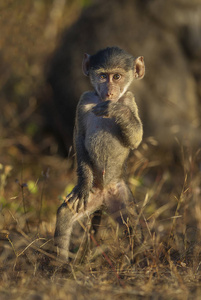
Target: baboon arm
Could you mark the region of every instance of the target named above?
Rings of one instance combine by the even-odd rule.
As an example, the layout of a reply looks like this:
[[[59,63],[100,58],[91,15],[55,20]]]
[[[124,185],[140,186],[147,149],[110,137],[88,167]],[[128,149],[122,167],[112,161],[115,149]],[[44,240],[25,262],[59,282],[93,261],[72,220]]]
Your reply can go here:
[[[137,106],[133,98],[132,104],[131,102],[129,106],[125,104],[116,103],[115,107],[113,111],[113,115],[115,118],[116,122],[119,126],[122,138],[126,146],[131,148],[132,149],[136,149],[142,141],[143,131],[142,123],[139,117],[138,112]]]
[[[77,135],[75,138],[76,155],[77,165],[78,185],[79,186],[83,188],[87,188],[89,191],[92,187],[93,181],[93,175],[92,168],[89,156],[84,144],[84,137],[80,135]]]
[[[130,92],[123,96],[118,102],[114,102],[109,100],[99,103],[91,110],[98,116],[102,116],[106,117],[113,118],[119,127],[120,132],[120,136],[125,146],[130,148],[134,149],[138,147],[142,140],[143,130],[141,121],[138,114],[138,109],[133,96]]]
[[[93,173],[91,164],[89,156],[87,151],[85,147],[85,132],[83,124],[83,116],[81,116],[81,112],[78,112],[80,108],[78,104],[78,110],[76,116],[76,122],[74,132],[74,144],[76,155],[77,169],[78,181],[72,192],[66,197],[66,201],[69,201],[73,203],[73,206],[77,212],[78,212],[83,202],[84,206],[85,208],[88,200],[90,190],[91,191],[93,184]]]
[[[111,110],[111,114],[115,119],[116,123],[119,125],[121,136],[126,147],[130,147],[131,149],[135,149],[138,147],[142,140],[143,130],[142,123],[139,116],[138,111],[137,105],[135,101],[135,99],[132,93],[130,92],[126,92],[126,93],[118,102],[113,104],[113,108]]]
[[[84,110],[84,106],[83,104],[87,97],[82,96],[79,103],[77,107],[76,115],[76,119],[74,131],[74,144],[76,155],[77,166],[78,184],[79,185],[81,186],[86,184],[91,190],[93,180],[93,176],[92,167],[89,155],[85,147],[85,143],[86,123],[85,119],[86,117],[86,111]]]

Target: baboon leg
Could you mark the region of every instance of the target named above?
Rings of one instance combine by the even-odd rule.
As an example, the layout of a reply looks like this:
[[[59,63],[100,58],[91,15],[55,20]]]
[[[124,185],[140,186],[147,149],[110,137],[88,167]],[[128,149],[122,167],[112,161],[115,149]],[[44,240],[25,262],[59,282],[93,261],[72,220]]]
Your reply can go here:
[[[142,229],[140,223],[139,216],[136,204],[132,193],[127,184],[122,180],[115,184],[111,185],[108,189],[108,194],[105,199],[105,205],[108,211],[109,215],[113,216],[113,218],[120,228],[129,235],[130,240],[132,241],[132,245],[133,249],[138,246],[142,244],[143,240],[143,236]]]
[[[90,195],[85,211],[83,206],[78,213],[73,211],[68,203],[63,203],[59,208],[57,212],[57,218],[55,234],[55,244],[58,248],[58,255],[66,261],[68,261],[69,257],[70,243],[71,243],[72,235],[77,225],[83,226],[85,233],[91,226],[94,230],[95,237],[100,238],[103,243],[107,240],[111,240],[111,234],[113,238],[115,236],[111,232],[111,223],[113,227],[112,232],[117,232],[118,228],[118,236],[119,240],[122,240],[126,248],[129,244],[133,249],[142,244],[143,238],[141,227],[139,223],[139,217],[134,200],[134,198],[129,188],[123,180],[110,184],[106,189],[102,190],[96,189]],[[98,216],[93,214],[98,211]]]
[[[101,208],[103,201],[103,192],[97,189],[95,193],[90,193],[89,198],[86,209],[81,208],[78,213],[72,210],[69,203],[64,202],[58,209],[57,214],[56,227],[54,237],[57,248],[58,255],[66,261],[68,261],[69,257],[69,251],[71,239],[71,236],[75,226],[79,224],[86,231],[86,222],[90,227],[91,221],[91,216],[93,213]]]
[[[57,252],[58,256],[67,261],[68,261],[70,243],[70,239],[73,227],[73,225],[71,221],[72,217],[72,214],[69,208],[67,203],[64,202],[59,208],[58,207],[57,214],[56,227],[54,237],[55,244],[57,247]]]

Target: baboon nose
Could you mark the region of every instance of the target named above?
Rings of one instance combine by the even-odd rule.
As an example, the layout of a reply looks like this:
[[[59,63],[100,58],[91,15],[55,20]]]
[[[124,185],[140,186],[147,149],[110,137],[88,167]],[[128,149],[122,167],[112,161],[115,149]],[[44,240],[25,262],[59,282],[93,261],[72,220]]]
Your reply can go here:
[[[112,98],[113,97],[113,93],[108,93],[106,94],[107,98]]]

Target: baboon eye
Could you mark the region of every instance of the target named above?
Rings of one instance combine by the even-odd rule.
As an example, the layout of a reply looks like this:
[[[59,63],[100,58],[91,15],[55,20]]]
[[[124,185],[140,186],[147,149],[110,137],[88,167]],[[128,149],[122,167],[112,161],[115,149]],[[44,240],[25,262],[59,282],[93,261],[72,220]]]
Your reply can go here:
[[[119,80],[121,77],[121,75],[119,74],[115,74],[113,77],[114,80]]]
[[[99,77],[101,81],[102,80],[103,80],[107,78],[107,75],[103,73],[99,75],[101,76]]]

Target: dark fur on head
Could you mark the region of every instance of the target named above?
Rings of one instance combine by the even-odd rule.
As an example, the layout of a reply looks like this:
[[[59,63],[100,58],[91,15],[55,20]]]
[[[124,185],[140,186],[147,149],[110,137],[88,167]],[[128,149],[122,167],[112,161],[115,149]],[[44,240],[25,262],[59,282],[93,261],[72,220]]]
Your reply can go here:
[[[90,69],[95,70],[103,68],[103,69],[107,69],[122,68],[126,71],[133,69],[134,64],[134,60],[133,56],[118,47],[108,47],[104,49],[99,51],[95,54],[91,56],[90,57]]]

